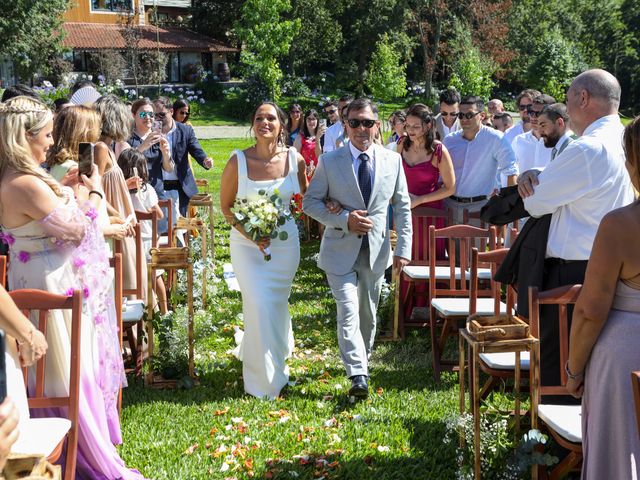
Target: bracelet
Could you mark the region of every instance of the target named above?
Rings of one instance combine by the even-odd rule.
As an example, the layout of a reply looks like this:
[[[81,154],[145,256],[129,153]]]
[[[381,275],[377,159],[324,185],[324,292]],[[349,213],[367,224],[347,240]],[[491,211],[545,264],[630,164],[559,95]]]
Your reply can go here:
[[[568,360],[567,360],[564,367],[565,368],[565,372],[568,378],[572,380],[577,380],[584,377],[584,372],[579,374],[573,374],[569,369],[569,364]]]
[[[105,198],[104,197],[103,194],[99,191],[95,190],[91,190],[88,195],[95,194],[99,196],[101,200]]]

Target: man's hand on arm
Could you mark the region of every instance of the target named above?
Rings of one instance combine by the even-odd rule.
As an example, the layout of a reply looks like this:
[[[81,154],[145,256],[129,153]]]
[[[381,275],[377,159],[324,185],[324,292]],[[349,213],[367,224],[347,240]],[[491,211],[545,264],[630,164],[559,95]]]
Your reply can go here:
[[[363,210],[352,210],[348,215],[348,228],[350,232],[358,234],[367,234],[373,227],[373,223],[371,219],[367,218],[367,211]]]
[[[539,184],[538,177],[540,171],[536,170],[528,170],[520,175],[517,181],[519,195],[523,198],[531,197],[534,193],[534,187]]]

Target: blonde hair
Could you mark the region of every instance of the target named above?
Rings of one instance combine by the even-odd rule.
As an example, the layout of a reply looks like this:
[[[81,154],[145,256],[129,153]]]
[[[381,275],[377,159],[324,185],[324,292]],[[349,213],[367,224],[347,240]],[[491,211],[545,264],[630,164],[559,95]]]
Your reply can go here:
[[[78,148],[80,142],[96,143],[100,137],[101,127],[100,117],[96,111],[89,107],[81,105],[75,105],[69,106],[61,110],[56,117],[53,129],[54,146],[48,151],[46,164],[49,168],[57,164],[61,164],[70,159],[78,162]]]
[[[0,104],[0,178],[1,180],[9,169],[22,173],[36,176],[42,180],[61,198],[62,190],[58,182],[35,163],[29,144],[30,144],[29,136],[37,136],[53,118],[51,110],[41,101],[25,96],[18,96]]]
[[[131,110],[121,99],[114,95],[106,95],[101,97],[95,102],[94,106],[101,118],[102,125],[101,130],[101,136],[109,138],[116,142],[121,142],[128,141],[131,136],[134,122]]]

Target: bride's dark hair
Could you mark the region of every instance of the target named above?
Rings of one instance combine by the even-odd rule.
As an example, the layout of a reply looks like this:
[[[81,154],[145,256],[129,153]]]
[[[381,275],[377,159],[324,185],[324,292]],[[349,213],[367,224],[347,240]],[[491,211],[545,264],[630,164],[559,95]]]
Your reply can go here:
[[[275,103],[271,101],[264,101],[259,104],[255,108],[251,115],[251,129],[253,126],[257,112],[263,105],[268,105],[273,106],[275,110],[278,118],[281,125],[281,130],[278,136],[278,143],[286,144],[287,127],[286,129],[287,122],[287,116],[281,108]]]

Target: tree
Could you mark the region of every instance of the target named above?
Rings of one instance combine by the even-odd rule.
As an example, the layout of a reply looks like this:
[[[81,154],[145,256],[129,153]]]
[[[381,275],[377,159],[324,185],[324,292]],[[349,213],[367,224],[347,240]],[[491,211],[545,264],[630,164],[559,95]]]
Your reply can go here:
[[[244,0],[199,0],[193,2],[190,10],[191,16],[191,25],[194,31],[225,42],[235,42],[233,31],[234,24],[240,20],[240,14]]]
[[[3,3],[0,19],[0,56],[11,58],[18,76],[24,79],[30,78],[37,73],[48,74],[51,69],[49,63],[51,59],[61,56],[64,49],[62,45],[63,33],[62,26],[62,15],[69,6],[69,0],[49,0],[42,2],[30,0],[14,0]]]
[[[266,92],[272,100],[277,101],[280,96],[280,85],[283,75],[278,60],[288,53],[292,41],[300,27],[300,19],[286,20],[282,16],[291,10],[290,0],[246,0],[242,8],[241,20],[236,24],[236,32],[243,44],[243,49],[241,55],[241,61],[245,68],[247,75],[259,87],[261,83]]]
[[[406,92],[406,65],[401,63],[401,58],[390,39],[388,34],[384,34],[378,43],[370,62],[366,79],[366,85],[374,96],[385,101],[405,96]]]

